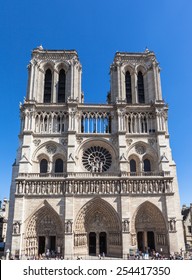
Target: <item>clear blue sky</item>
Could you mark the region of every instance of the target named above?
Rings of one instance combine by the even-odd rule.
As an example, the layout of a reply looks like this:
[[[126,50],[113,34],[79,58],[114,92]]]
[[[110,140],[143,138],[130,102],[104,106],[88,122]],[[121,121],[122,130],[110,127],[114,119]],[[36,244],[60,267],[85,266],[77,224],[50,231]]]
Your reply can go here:
[[[84,92],[86,102],[105,103],[107,92],[110,88],[109,68],[116,51],[141,52],[147,47],[155,53],[162,69],[161,74],[163,97],[169,105],[169,126],[170,140],[173,156],[176,163],[180,192],[181,204],[187,204],[192,203],[192,118],[191,113],[192,89],[192,0],[163,0],[159,1],[149,0],[94,0],[40,0],[8,0],[0,3],[0,58],[1,68],[0,83],[1,103],[0,118],[1,126],[0,149],[0,198],[9,197],[9,191],[11,180],[12,165],[16,156],[16,151],[18,147],[18,137],[20,124],[19,115],[19,103],[26,96],[27,74],[27,65],[30,59],[32,49],[42,44],[45,49],[76,49],[83,67],[82,88]]]

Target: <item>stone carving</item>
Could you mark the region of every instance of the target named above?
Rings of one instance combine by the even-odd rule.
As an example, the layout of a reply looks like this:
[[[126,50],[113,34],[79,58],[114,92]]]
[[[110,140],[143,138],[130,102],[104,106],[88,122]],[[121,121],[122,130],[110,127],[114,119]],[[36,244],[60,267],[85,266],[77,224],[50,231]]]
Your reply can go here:
[[[129,138],[126,138],[126,142],[129,147],[132,143],[133,141],[133,140]]]
[[[84,138],[80,136],[76,136],[77,143],[80,144],[82,143],[83,139]]]
[[[41,142],[41,140],[39,139],[34,139],[33,142],[35,146],[38,146]]]
[[[122,231],[125,232],[129,232],[129,219],[124,219],[122,222]]]
[[[15,222],[13,225],[13,234],[20,234],[20,223],[19,222]]]
[[[173,191],[172,184],[172,180],[168,179],[140,180],[132,180],[126,179],[122,180],[100,180],[102,179],[94,180],[74,180],[74,179],[63,181],[45,181],[24,180],[21,179],[16,182],[16,194],[24,194],[31,195],[38,194],[47,195],[54,194],[52,195],[69,194],[85,194],[83,195],[92,194],[117,194],[121,193],[126,194],[152,194],[172,193]]]
[[[157,244],[160,245],[165,245],[166,243],[166,238],[165,234],[157,234]]]
[[[152,139],[148,139],[148,143],[153,147],[156,141],[155,139],[151,138]]]
[[[169,221],[169,231],[171,232],[175,232],[176,230],[176,222],[175,218],[171,218]]]
[[[71,220],[69,220],[65,222],[65,233],[72,233],[72,224]]]
[[[67,138],[63,138],[60,140],[62,145],[64,146],[67,145],[68,141],[68,139]]]
[[[141,155],[145,153],[146,152],[146,148],[144,146],[140,145],[136,145],[135,147],[135,151],[139,154]]]
[[[146,214],[144,213],[138,218],[138,222],[144,224],[152,222],[151,221],[150,217]]]
[[[136,234],[131,234],[131,245],[134,246],[136,245]]]
[[[56,152],[57,148],[56,146],[52,144],[48,144],[47,146],[46,144],[46,149],[49,154],[54,154]]]

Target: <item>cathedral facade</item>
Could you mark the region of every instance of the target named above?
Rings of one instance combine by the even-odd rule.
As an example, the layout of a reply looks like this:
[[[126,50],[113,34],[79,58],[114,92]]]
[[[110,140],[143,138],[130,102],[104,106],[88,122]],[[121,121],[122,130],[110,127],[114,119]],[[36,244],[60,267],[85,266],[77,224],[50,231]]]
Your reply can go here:
[[[170,148],[167,121],[168,106],[162,98],[159,66],[154,53],[148,50],[141,53],[117,52],[110,67],[110,91],[107,96],[107,104],[85,104],[81,86],[81,77],[82,69],[76,50],[45,50],[40,46],[32,51],[32,57],[28,67],[28,83],[26,99],[20,106],[21,127],[16,161],[13,165],[7,238],[6,247],[15,256],[35,256],[47,252],[53,252],[66,258],[102,254],[119,258],[138,250],[144,252],[153,250],[166,254],[180,251],[184,246],[183,232],[176,169]]]

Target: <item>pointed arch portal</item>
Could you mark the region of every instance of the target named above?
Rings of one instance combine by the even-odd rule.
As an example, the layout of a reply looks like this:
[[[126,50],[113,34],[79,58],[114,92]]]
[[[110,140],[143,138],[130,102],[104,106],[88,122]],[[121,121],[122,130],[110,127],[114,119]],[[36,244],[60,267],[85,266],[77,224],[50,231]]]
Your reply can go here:
[[[46,253],[47,251],[49,252],[61,254],[63,250],[63,227],[60,218],[53,208],[45,201],[41,208],[40,208],[33,214],[28,223],[26,231],[25,244],[25,254],[29,256],[34,256]]]
[[[121,257],[122,246],[121,225],[118,214],[115,210],[109,203],[104,200],[100,198],[95,198],[90,201],[83,206],[80,210],[77,216],[75,224],[74,241],[75,254],[85,254],[94,255],[103,254],[111,256]]]
[[[147,201],[140,205],[137,211],[136,212],[134,219],[135,233],[136,234],[137,246],[138,250],[144,252],[148,251],[149,253],[153,251],[154,250],[162,253],[167,254],[169,250],[168,245],[168,241],[166,224],[162,213],[157,206],[156,206],[150,202]]]

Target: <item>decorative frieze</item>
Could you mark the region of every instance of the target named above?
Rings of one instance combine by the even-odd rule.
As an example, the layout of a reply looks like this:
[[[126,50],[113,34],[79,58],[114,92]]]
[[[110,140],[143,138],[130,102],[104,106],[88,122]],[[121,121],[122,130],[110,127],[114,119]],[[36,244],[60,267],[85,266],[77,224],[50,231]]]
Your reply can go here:
[[[125,194],[136,195],[153,194],[173,193],[172,179],[158,179],[149,180],[145,179],[131,180],[125,179],[127,180],[92,180],[88,179],[84,180],[55,180],[48,180],[45,178],[47,180],[17,180],[16,185],[16,194],[29,195],[63,195],[61,194],[70,195],[84,195],[103,194],[107,195],[120,194],[124,195]]]

